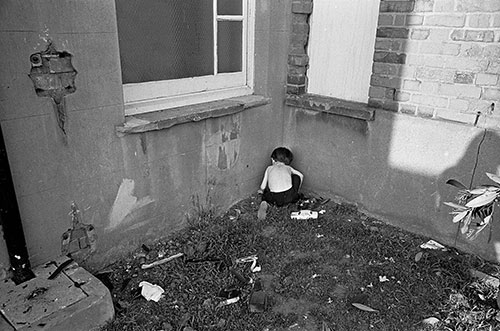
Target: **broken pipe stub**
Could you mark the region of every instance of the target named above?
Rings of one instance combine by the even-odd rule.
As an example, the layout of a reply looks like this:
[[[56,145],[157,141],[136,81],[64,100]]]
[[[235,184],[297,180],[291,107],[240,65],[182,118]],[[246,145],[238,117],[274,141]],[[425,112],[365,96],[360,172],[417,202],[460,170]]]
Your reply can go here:
[[[58,124],[63,133],[65,133],[65,127],[66,113],[63,101],[65,96],[76,91],[75,80],[77,72],[71,63],[72,55],[65,51],[57,51],[50,41],[46,51],[35,53],[30,56],[31,68],[29,76],[33,83],[37,96],[42,97],[49,97],[54,101]]]

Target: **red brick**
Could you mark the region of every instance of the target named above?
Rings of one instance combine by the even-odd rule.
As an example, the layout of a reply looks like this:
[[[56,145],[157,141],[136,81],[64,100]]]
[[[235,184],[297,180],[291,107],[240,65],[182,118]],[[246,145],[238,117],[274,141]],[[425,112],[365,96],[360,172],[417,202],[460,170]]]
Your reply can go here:
[[[397,77],[388,77],[377,75],[372,75],[371,78],[370,85],[373,86],[378,86],[392,88],[399,88],[401,85],[401,79]]]
[[[481,96],[481,99],[492,100],[500,100],[500,89],[489,88],[485,88]]]
[[[470,14],[468,18],[468,26],[474,28],[488,28],[490,25],[490,15],[484,14]]]
[[[404,102],[409,101],[410,97],[410,94],[406,92],[396,91],[396,93],[394,95],[394,100],[397,101]]]
[[[382,63],[377,62],[373,63],[373,73],[376,74],[386,75],[391,76],[395,76],[399,75],[400,69],[400,65],[387,63]]]
[[[292,24],[292,33],[299,34],[306,34],[306,36],[309,32],[309,24],[307,23],[299,23],[297,22]]]
[[[419,105],[417,109],[416,116],[424,118],[430,118],[434,117],[435,112],[435,108],[426,106]]]
[[[287,84],[287,93],[292,94],[304,94],[306,89],[305,86],[306,85],[297,85]]]
[[[450,12],[454,11],[454,0],[435,0],[434,7],[434,12]]]
[[[491,12],[500,11],[500,1],[496,0],[457,0],[457,10],[465,12]]]
[[[434,0],[415,0],[415,4],[414,9],[415,12],[429,12],[433,11]]]
[[[475,77],[475,73],[465,72],[456,72],[454,78],[454,83],[461,84],[473,84]]]
[[[377,31],[376,36],[380,38],[407,38],[410,31],[406,28],[398,28],[386,27],[382,27],[377,29]]]
[[[313,4],[312,1],[308,0],[306,1],[293,1],[292,4],[292,13],[304,14],[308,14],[312,13]]]
[[[411,98],[412,102],[417,104],[436,107],[442,108],[446,107],[448,103],[448,99],[443,97],[418,94],[414,94]]]
[[[437,14],[435,15],[429,15],[425,16],[424,21],[424,25],[434,26],[457,27],[462,27],[465,25],[465,21],[466,15],[446,14]]]
[[[400,104],[399,111],[404,114],[415,115],[416,113],[417,108],[415,105],[407,104]]]
[[[374,62],[392,63],[395,64],[404,64],[406,61],[406,54],[402,53],[387,52],[379,51],[375,51],[374,54]]]
[[[479,98],[481,95],[481,88],[472,85],[454,84],[441,84],[439,91],[440,95],[451,96],[461,98]]]
[[[478,73],[476,78],[476,82],[474,82],[478,85],[496,85],[499,80],[499,75],[490,74]]]
[[[430,30],[428,29],[413,29],[411,32],[411,39],[420,40],[424,40],[428,38],[430,33]]]
[[[394,15],[390,14],[380,14],[378,20],[378,26],[392,26],[394,23]]]
[[[406,24],[407,26],[414,25],[421,25],[423,24],[424,16],[422,15],[407,15],[406,18]]]
[[[288,64],[298,66],[305,66],[308,64],[309,60],[308,56],[304,54],[297,55],[295,54],[291,54],[289,55],[288,56]]]
[[[413,11],[414,6],[414,2],[412,1],[386,1],[382,0],[380,4],[380,11],[381,13],[386,12],[409,12]]]
[[[304,73],[303,75],[298,75],[288,74],[287,79],[287,83],[293,85],[305,85],[306,81],[306,77]]]

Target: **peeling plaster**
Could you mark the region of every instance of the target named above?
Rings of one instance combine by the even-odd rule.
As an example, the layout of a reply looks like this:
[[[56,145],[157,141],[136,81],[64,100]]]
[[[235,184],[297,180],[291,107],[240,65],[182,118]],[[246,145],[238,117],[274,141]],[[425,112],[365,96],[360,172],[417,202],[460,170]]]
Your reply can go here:
[[[208,140],[207,147],[209,165],[216,167],[220,170],[227,170],[232,168],[236,164],[240,150],[240,134],[241,128],[240,124],[241,118],[238,114],[229,118],[221,120],[218,130],[212,133]]]
[[[129,222],[131,218],[126,217],[139,209],[154,202],[155,201],[148,196],[146,196],[140,199],[133,195],[134,191],[135,183],[132,179],[124,179],[118,191],[109,216],[109,224],[106,228],[106,230],[112,230],[121,225]]]

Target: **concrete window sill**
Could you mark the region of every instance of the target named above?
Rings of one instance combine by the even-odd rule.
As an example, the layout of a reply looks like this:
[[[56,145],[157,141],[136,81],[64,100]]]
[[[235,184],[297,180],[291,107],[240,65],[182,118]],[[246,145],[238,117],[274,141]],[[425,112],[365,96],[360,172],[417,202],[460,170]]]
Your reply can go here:
[[[318,95],[309,94],[297,95],[288,94],[286,97],[286,105],[293,107],[301,108],[347,117],[369,121],[373,121],[375,116],[375,108],[370,107],[363,103],[350,101]]]
[[[179,107],[157,111],[149,113],[126,116],[124,124],[116,127],[116,132],[119,137],[127,134],[147,132],[149,131],[166,129],[179,124],[191,122],[197,122],[202,120],[235,114],[249,108],[256,107],[270,103],[270,99],[259,95],[247,95],[233,98],[186,106]]]

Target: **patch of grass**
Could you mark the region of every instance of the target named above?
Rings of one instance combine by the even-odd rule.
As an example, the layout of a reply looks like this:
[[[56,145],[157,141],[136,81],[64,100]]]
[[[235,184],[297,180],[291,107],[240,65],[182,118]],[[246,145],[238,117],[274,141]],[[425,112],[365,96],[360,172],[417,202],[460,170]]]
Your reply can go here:
[[[498,289],[471,278],[469,270],[473,268],[498,276],[497,266],[449,247],[446,251],[421,249],[420,245],[428,240],[382,223],[359,212],[354,206],[329,202],[319,208],[327,211],[315,220],[290,220],[290,212],[298,207],[270,208],[266,220],[260,222],[256,216],[259,200],[255,197],[250,197],[231,207],[224,215],[217,217],[209,210],[200,207],[201,212],[189,222],[188,228],[156,243],[147,255],[147,263],[181,252],[183,257],[150,269],[142,270],[136,257],[140,251],[112,264],[112,292],[116,309],[116,318],[101,330],[245,330],[322,330],[373,330],[500,330],[496,298]],[[231,268],[248,279],[259,279],[268,298],[268,308],[262,313],[249,312],[249,299],[254,285],[239,282]],[[166,291],[160,302],[146,301],[142,296],[138,285],[143,280],[160,286]],[[225,298],[219,297],[220,290],[234,288],[241,290],[240,301],[220,307]],[[250,263],[235,263],[235,259],[256,254],[262,271],[254,273],[250,272]],[[440,321],[432,326],[426,326],[421,323],[427,317],[436,317]],[[351,303],[360,303],[378,311],[368,312],[354,307]]]

